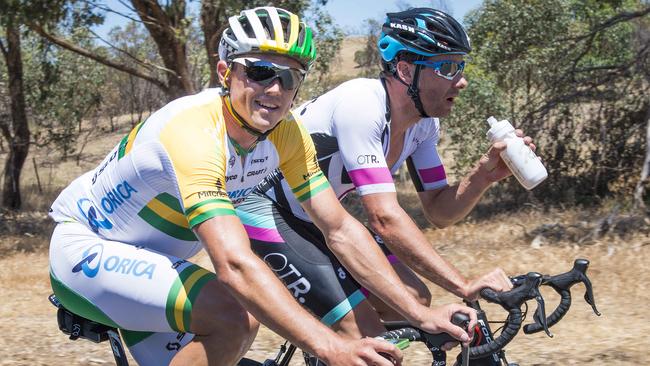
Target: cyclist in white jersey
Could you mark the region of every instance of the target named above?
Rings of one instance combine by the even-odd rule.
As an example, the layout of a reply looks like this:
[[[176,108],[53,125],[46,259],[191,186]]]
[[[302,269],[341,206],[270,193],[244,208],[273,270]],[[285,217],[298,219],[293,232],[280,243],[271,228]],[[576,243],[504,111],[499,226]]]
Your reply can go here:
[[[356,188],[369,219],[369,225],[378,242],[401,277],[424,304],[431,304],[431,293],[411,269],[463,299],[476,299],[481,288],[489,287],[497,291],[509,290],[512,286],[505,272],[499,268],[470,281],[438,254],[398,202],[392,177],[402,163],[406,162],[428,220],[438,227],[444,227],[460,220],[471,210],[489,186],[511,174],[498,154],[506,147],[500,143],[494,144],[470,173],[453,186],[449,185],[437,148],[440,127],[438,117],[449,115],[455,99],[468,82],[463,78],[464,56],[470,52],[469,40],[461,25],[444,12],[427,8],[418,8],[396,13],[389,13],[378,45],[385,64],[381,79],[357,79],[349,81],[295,109],[294,113],[304,122],[316,146],[320,166],[339,198]],[[312,285],[310,293],[302,296],[304,304],[324,321],[339,331],[355,336],[373,334],[381,329],[376,319],[366,313],[368,308],[357,293],[368,293],[349,276],[337,259],[340,249],[329,247],[296,200],[291,196],[289,187],[281,172],[277,171],[266,178],[237,210],[244,223],[250,223],[249,233],[254,250],[263,258],[285,255]],[[390,320],[398,316],[371,294],[370,300],[383,319]],[[256,227],[273,228],[277,233],[272,237],[257,234]],[[524,139],[534,149],[530,136]],[[351,304],[342,311],[340,304]]]
[[[258,329],[257,319],[302,348],[326,360],[329,365],[393,365],[380,352],[392,356],[398,365],[402,354],[390,343],[372,339],[349,341],[342,339],[299,306],[269,268],[251,251],[246,232],[234,208],[267,173],[279,167],[288,181],[295,197],[336,246],[354,242],[367,259],[356,267],[362,283],[377,293],[403,315],[431,332],[445,331],[465,340],[469,335],[449,322],[452,312],[463,311],[476,320],[472,309],[452,305],[433,310],[420,305],[399,279],[361,224],[345,213],[318,166],[313,143],[289,109],[307,70],[316,57],[311,32],[295,15],[283,9],[264,7],[243,11],[240,16],[231,17],[219,44],[218,73],[223,86],[173,101],[136,126],[95,169],[79,177],[64,190],[51,207],[50,215],[57,223],[50,244],[50,273],[53,290],[64,306],[79,315],[120,329],[135,360],[142,365],[233,365],[246,353]],[[208,251],[216,274],[186,260],[203,247]],[[299,280],[293,290],[301,291]]]

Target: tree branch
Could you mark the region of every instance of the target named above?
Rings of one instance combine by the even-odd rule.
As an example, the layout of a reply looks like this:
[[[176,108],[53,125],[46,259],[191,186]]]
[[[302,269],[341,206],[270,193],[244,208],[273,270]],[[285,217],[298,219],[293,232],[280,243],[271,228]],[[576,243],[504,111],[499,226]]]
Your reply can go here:
[[[92,30],[88,31],[93,34],[96,38],[100,40],[112,49],[116,50],[116,51],[125,55],[132,60],[138,64],[146,68],[150,71],[153,69],[157,69],[164,72],[169,73],[176,75],[174,71],[162,66],[154,64],[145,60],[141,60],[139,59],[129,52],[123,49],[119,48],[115,46],[110,42],[106,40],[100,36]]]
[[[142,23],[141,19],[136,18],[124,13],[115,10],[103,4],[98,4],[94,2],[90,1],[85,1],[85,3],[106,12],[115,14],[127,19],[135,22]],[[119,1],[121,4],[131,11],[135,13],[135,10],[122,1]]]
[[[133,0],[132,2],[138,14],[145,25],[153,35],[156,32],[162,33],[169,37],[174,37],[174,32],[172,25],[171,27],[169,16],[162,9],[156,1],[140,0]]]
[[[87,50],[77,46],[66,40],[57,37],[47,32],[39,25],[32,23],[27,23],[28,27],[43,37],[63,48],[83,56],[91,59],[104,65],[132,75],[150,82],[157,86],[167,93],[169,87],[162,81],[148,74],[143,73],[140,71],[127,65],[121,64],[113,61],[105,57],[94,54]]]
[[[605,29],[613,26],[619,23],[631,20],[632,19],[642,17],[650,13],[650,5],[646,8],[635,12],[623,12],[616,15],[610,18],[604,22],[594,28],[588,33],[580,36],[574,37],[566,38],[560,41],[570,41],[568,40],[580,41],[586,38],[592,37],[599,32]]]

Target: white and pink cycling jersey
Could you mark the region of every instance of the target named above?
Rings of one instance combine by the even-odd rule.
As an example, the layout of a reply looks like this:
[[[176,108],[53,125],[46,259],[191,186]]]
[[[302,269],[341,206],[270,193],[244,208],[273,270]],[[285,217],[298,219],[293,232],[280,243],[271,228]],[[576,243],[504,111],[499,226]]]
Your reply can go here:
[[[396,163],[391,167],[387,166],[386,158],[389,152],[391,133],[391,126],[387,116],[387,98],[385,90],[379,79],[365,79],[361,78],[346,82],[334,89],[296,108],[293,112],[303,123],[315,143],[320,166],[340,200],[349,192],[356,188],[359,195],[396,191],[392,176],[406,160],[413,181],[418,191],[439,189],[447,185],[445,170],[437,151],[440,127],[438,118],[423,118],[406,131],[403,148]],[[275,171],[272,175],[266,178],[259,187],[266,195],[282,206],[290,210],[299,218],[310,221],[279,171]]]

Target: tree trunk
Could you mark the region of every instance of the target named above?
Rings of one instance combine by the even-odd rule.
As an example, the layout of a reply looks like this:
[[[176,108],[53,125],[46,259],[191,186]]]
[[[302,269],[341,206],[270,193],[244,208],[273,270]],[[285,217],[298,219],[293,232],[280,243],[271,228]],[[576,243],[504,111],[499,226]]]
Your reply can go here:
[[[10,20],[6,24],[7,42],[7,47],[5,56],[9,78],[9,91],[11,103],[11,111],[12,123],[10,127],[3,123],[2,129],[3,135],[8,138],[9,152],[4,171],[4,184],[2,198],[2,206],[9,209],[19,209],[22,203],[19,186],[21,171],[29,150],[30,133],[27,121],[23,81],[23,72],[21,55],[20,34],[19,25]]]
[[[187,95],[196,93],[197,89],[192,79],[187,58],[187,28],[185,14],[185,0],[173,0],[163,9],[156,1],[144,0],[130,0],[157,46],[158,50],[167,72],[168,99],[172,100]]]
[[[224,9],[224,5],[213,1],[203,1],[201,7],[201,11],[200,15],[201,19],[201,26],[204,36],[204,46],[207,53],[210,72],[209,87],[215,87],[219,85],[219,82],[216,70],[216,65],[219,60],[218,53],[218,42],[221,35],[218,32],[223,25],[219,23],[224,17],[223,13]]]
[[[645,208],[645,204],[643,199],[645,191],[645,186],[648,180],[648,177],[650,173],[650,104],[647,109],[646,118],[646,154],[640,178],[635,190],[634,199],[634,208]]]

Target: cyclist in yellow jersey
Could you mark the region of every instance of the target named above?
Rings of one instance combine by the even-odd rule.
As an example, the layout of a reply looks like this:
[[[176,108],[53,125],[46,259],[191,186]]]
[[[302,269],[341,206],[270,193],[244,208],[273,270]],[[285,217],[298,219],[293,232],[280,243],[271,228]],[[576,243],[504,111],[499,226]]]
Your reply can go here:
[[[130,352],[140,365],[234,365],[245,354],[257,333],[258,320],[331,366],[394,364],[379,353],[391,356],[399,365],[402,355],[392,344],[374,339],[344,340],[302,308],[262,260],[252,253],[246,231],[233,209],[267,173],[279,167],[299,202],[333,245],[350,247],[342,261],[355,270],[359,281],[414,324],[432,332],[445,331],[466,342],[468,335],[449,321],[453,312],[462,311],[476,319],[473,310],[456,304],[433,310],[421,305],[408,292],[362,225],[345,213],[318,166],[313,143],[302,126],[289,111],[301,83],[316,55],[310,29],[290,12],[270,6],[243,11],[240,16],[231,17],[220,42],[217,70],[223,86],[173,101],[155,113],[125,136],[96,168],[76,179],[63,191],[51,207],[50,215],[57,223],[50,245],[50,273],[53,290],[64,306],[79,315],[120,329]],[[204,247],[214,264],[215,274],[186,260]]]

